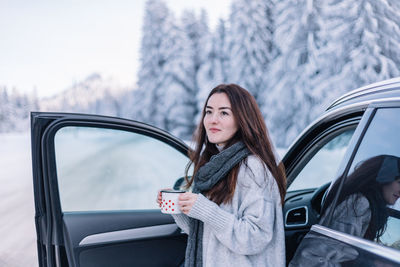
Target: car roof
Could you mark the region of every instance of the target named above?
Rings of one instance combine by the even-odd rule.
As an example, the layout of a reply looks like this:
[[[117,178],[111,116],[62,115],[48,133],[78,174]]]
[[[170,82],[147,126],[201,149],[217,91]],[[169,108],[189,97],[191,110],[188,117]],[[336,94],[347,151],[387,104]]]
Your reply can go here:
[[[371,84],[354,90],[342,96],[333,102],[326,110],[327,111],[352,104],[361,103],[369,103],[373,101],[386,99],[393,98],[400,98],[400,77],[395,78]]]

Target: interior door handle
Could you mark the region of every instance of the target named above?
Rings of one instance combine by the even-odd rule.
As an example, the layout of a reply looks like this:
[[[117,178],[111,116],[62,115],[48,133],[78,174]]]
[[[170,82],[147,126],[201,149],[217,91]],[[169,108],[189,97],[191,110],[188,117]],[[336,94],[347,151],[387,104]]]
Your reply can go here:
[[[99,245],[100,244],[110,243],[148,238],[158,237],[162,237],[171,235],[178,231],[178,226],[174,223],[172,224],[168,224],[143,227],[131,229],[108,232],[100,233],[87,236],[80,241],[79,246]]]

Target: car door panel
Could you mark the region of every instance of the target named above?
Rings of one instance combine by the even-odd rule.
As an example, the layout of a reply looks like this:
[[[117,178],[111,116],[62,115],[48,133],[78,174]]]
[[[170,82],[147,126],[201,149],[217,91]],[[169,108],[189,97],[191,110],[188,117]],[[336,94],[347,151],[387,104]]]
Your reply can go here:
[[[309,234],[305,237],[299,247],[302,257],[297,257],[291,262],[291,266],[385,266],[390,267],[399,266],[400,260],[398,257],[398,251],[391,248],[381,246],[374,242],[357,237],[328,228],[321,225],[313,225]]]
[[[68,148],[69,143],[57,141],[57,132],[61,129],[74,130],[69,141],[79,140],[82,129],[93,129],[97,135],[110,132],[126,135],[134,139],[142,136],[146,142],[138,142],[143,148],[139,153],[132,145],[135,141],[130,141],[128,146],[124,143],[119,147],[129,151],[118,155],[117,161],[127,161],[124,168],[142,157],[148,157],[146,146],[149,142],[158,142],[154,146],[166,146],[169,152],[186,155],[187,147],[184,143],[163,131],[141,123],[108,117],[71,114],[32,113],[32,150],[35,196],[36,222],[38,237],[39,266],[177,266],[183,262],[187,236],[181,232],[170,215],[162,214],[159,209],[141,209],[139,204],[132,203],[143,195],[140,189],[123,188],[124,184],[117,188],[128,198],[123,205],[117,201],[112,204],[112,199],[120,199],[113,191],[92,193],[92,185],[100,186],[106,191],[115,187],[116,177],[124,177],[129,180],[130,173],[126,177],[126,169],[115,168],[119,173],[114,171],[113,150],[91,150],[90,146],[80,147],[86,142],[79,142]],[[79,162],[70,166],[86,166],[86,170],[62,167],[66,159]],[[105,171],[112,171],[102,178],[98,176],[103,172],[95,169],[105,163],[112,166]],[[154,187],[147,197],[152,200],[147,206],[155,207],[156,191]],[[80,162],[85,152],[89,159],[95,157],[91,164]],[[110,160],[95,164],[100,154]],[[84,185],[90,175],[98,179],[88,185]],[[113,135],[98,144],[100,148],[112,139]],[[65,197],[72,191],[81,191],[81,194]],[[85,201],[93,195],[99,199],[100,205],[95,200]],[[141,167],[136,165],[127,169],[131,171]],[[60,152],[61,143],[67,148]],[[184,164],[178,168],[184,170]],[[172,182],[164,186],[173,186]],[[151,167],[145,170],[151,172]]]
[[[109,212],[97,212],[93,214],[70,213],[64,214],[64,225],[68,238],[69,247],[74,249],[66,253],[72,253],[73,258],[79,259],[79,266],[177,266],[183,261],[186,244],[186,237],[175,224],[171,216],[152,212],[125,212],[121,213]],[[177,255],[176,250],[180,251]]]

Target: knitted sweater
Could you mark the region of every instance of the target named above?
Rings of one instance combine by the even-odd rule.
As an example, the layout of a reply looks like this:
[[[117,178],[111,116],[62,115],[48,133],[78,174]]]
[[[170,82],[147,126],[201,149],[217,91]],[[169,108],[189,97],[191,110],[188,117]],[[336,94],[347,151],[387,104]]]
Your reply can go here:
[[[231,203],[218,205],[199,194],[197,200],[188,215],[183,214],[173,215],[177,225],[188,234],[189,228],[188,224],[189,220],[188,216],[198,219],[204,222],[203,241],[203,266],[207,267],[222,266],[255,266],[259,267],[266,266],[280,267],[285,265],[285,242],[282,209],[279,190],[275,181],[263,163],[255,156],[251,155],[247,159],[247,163],[240,166],[235,192]]]

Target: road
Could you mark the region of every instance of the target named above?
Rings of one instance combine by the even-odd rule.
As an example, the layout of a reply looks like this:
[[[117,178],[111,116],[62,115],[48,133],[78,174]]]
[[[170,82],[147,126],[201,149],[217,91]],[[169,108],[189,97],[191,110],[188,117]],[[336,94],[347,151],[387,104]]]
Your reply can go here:
[[[30,146],[29,134],[16,134],[12,135],[0,134],[0,210],[1,214],[0,219],[0,266],[15,267],[21,267],[38,266],[36,247],[36,239],[34,221],[34,207],[31,165]]]

